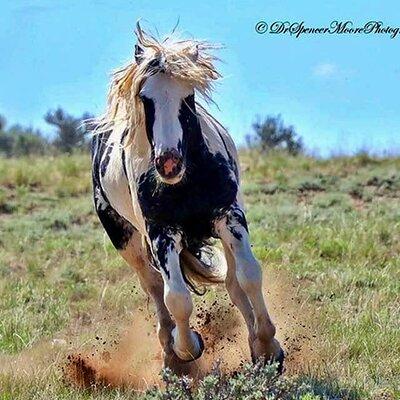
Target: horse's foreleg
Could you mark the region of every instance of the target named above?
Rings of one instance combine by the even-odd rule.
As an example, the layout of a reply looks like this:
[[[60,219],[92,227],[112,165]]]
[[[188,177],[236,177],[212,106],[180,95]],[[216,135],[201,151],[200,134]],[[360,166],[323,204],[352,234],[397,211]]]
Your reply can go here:
[[[141,236],[137,235],[132,237],[128,245],[124,250],[120,250],[120,253],[127,263],[133,267],[139,279],[142,288],[153,300],[155,304],[158,321],[157,330],[158,337],[163,350],[164,366],[169,366],[168,360],[171,358],[172,349],[171,344],[171,332],[175,326],[165,305],[163,297],[163,281],[160,273],[150,266],[150,262],[148,258],[147,253],[141,242]]]
[[[204,346],[200,335],[189,328],[189,319],[193,309],[192,299],[189,291],[183,278],[179,262],[179,253],[181,249],[181,235],[177,232],[173,232],[167,229],[161,229],[154,227],[149,227],[149,234],[153,256],[162,276],[164,284],[164,301],[165,305],[173,317],[176,326],[172,329],[172,347],[178,358],[184,361],[191,361],[196,359],[201,356]]]
[[[254,324],[255,336],[254,340],[250,346],[253,360],[263,356],[268,360],[274,359],[282,363],[283,359],[283,352],[278,342],[275,338],[275,327],[271,320],[266,307],[262,291],[262,276],[261,269],[251,250],[246,221],[244,213],[238,205],[234,205],[225,217],[216,223],[216,230],[224,245],[224,246],[230,248],[235,261],[236,277],[240,287],[246,295],[251,304],[254,315]]]

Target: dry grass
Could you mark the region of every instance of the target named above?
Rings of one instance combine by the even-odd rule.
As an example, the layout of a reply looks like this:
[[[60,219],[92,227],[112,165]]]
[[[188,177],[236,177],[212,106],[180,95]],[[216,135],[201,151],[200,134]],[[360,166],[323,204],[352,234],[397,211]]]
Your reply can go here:
[[[288,398],[316,399],[359,398],[393,399],[399,396],[400,366],[400,340],[398,332],[400,317],[399,259],[400,243],[400,159],[379,160],[365,156],[321,160],[305,157],[291,158],[279,153],[263,157],[258,153],[242,152],[245,194],[254,250],[261,261],[268,266],[267,282],[271,306],[278,325],[278,331],[290,352],[288,375],[299,374],[287,387]],[[62,157],[0,160],[0,351],[0,392],[3,399],[125,399],[137,396],[132,387],[108,389],[98,388],[94,392],[75,388],[63,382],[61,367],[69,353],[96,351],[100,357],[114,340],[120,343],[126,329],[137,314],[146,315],[147,303],[130,269],[121,260],[105,237],[92,208],[89,156],[76,154]],[[207,308],[221,295],[211,291],[200,306]],[[308,385],[307,391],[295,396],[295,386],[304,383]],[[146,333],[153,331],[152,306],[147,323]],[[140,365],[135,355],[128,366]]]

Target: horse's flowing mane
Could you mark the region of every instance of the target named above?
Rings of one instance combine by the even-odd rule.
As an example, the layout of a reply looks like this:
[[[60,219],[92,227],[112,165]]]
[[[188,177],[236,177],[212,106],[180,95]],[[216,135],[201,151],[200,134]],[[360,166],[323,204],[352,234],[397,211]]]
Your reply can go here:
[[[180,40],[174,39],[174,33],[161,41],[144,31],[137,22],[135,33],[137,37],[137,44],[142,50],[139,63],[135,59],[113,73],[109,91],[106,112],[96,120],[96,132],[103,132],[112,128],[117,124],[124,123],[132,133],[143,124],[144,113],[142,104],[138,96],[143,83],[149,76],[161,70],[165,73],[192,86],[196,92],[202,96],[206,101],[210,100],[214,81],[221,77],[213,63],[218,59],[209,52],[217,47],[205,41],[189,40]],[[133,136],[131,133],[129,142],[131,142]]]

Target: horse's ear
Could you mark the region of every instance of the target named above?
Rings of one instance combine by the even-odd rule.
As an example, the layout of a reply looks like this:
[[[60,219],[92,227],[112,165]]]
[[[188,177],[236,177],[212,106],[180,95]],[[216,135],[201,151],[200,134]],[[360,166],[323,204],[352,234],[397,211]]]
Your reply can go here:
[[[135,44],[135,59],[137,64],[139,65],[141,62],[143,58],[144,49],[139,44]]]
[[[195,45],[195,46],[191,48],[188,54],[188,58],[193,62],[195,62],[197,61],[199,52],[198,51],[198,45]]]

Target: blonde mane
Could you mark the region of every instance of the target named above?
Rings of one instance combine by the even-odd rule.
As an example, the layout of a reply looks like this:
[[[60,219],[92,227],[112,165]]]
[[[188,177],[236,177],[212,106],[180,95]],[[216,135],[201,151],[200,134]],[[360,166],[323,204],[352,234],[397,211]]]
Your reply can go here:
[[[143,30],[137,22],[135,33],[137,37],[137,43],[143,51],[139,64],[134,60],[113,73],[109,91],[106,112],[96,120],[96,132],[103,132],[112,128],[117,124],[123,123],[130,130],[129,143],[133,138],[133,134],[136,130],[143,126],[144,116],[143,106],[138,95],[146,78],[158,71],[161,66],[163,72],[192,86],[196,92],[207,101],[211,100],[211,93],[213,89],[213,82],[221,77],[213,63],[218,59],[208,52],[216,47],[204,41],[188,40],[174,40],[172,36],[160,41]],[[155,66],[154,60],[158,60],[159,64]]]

